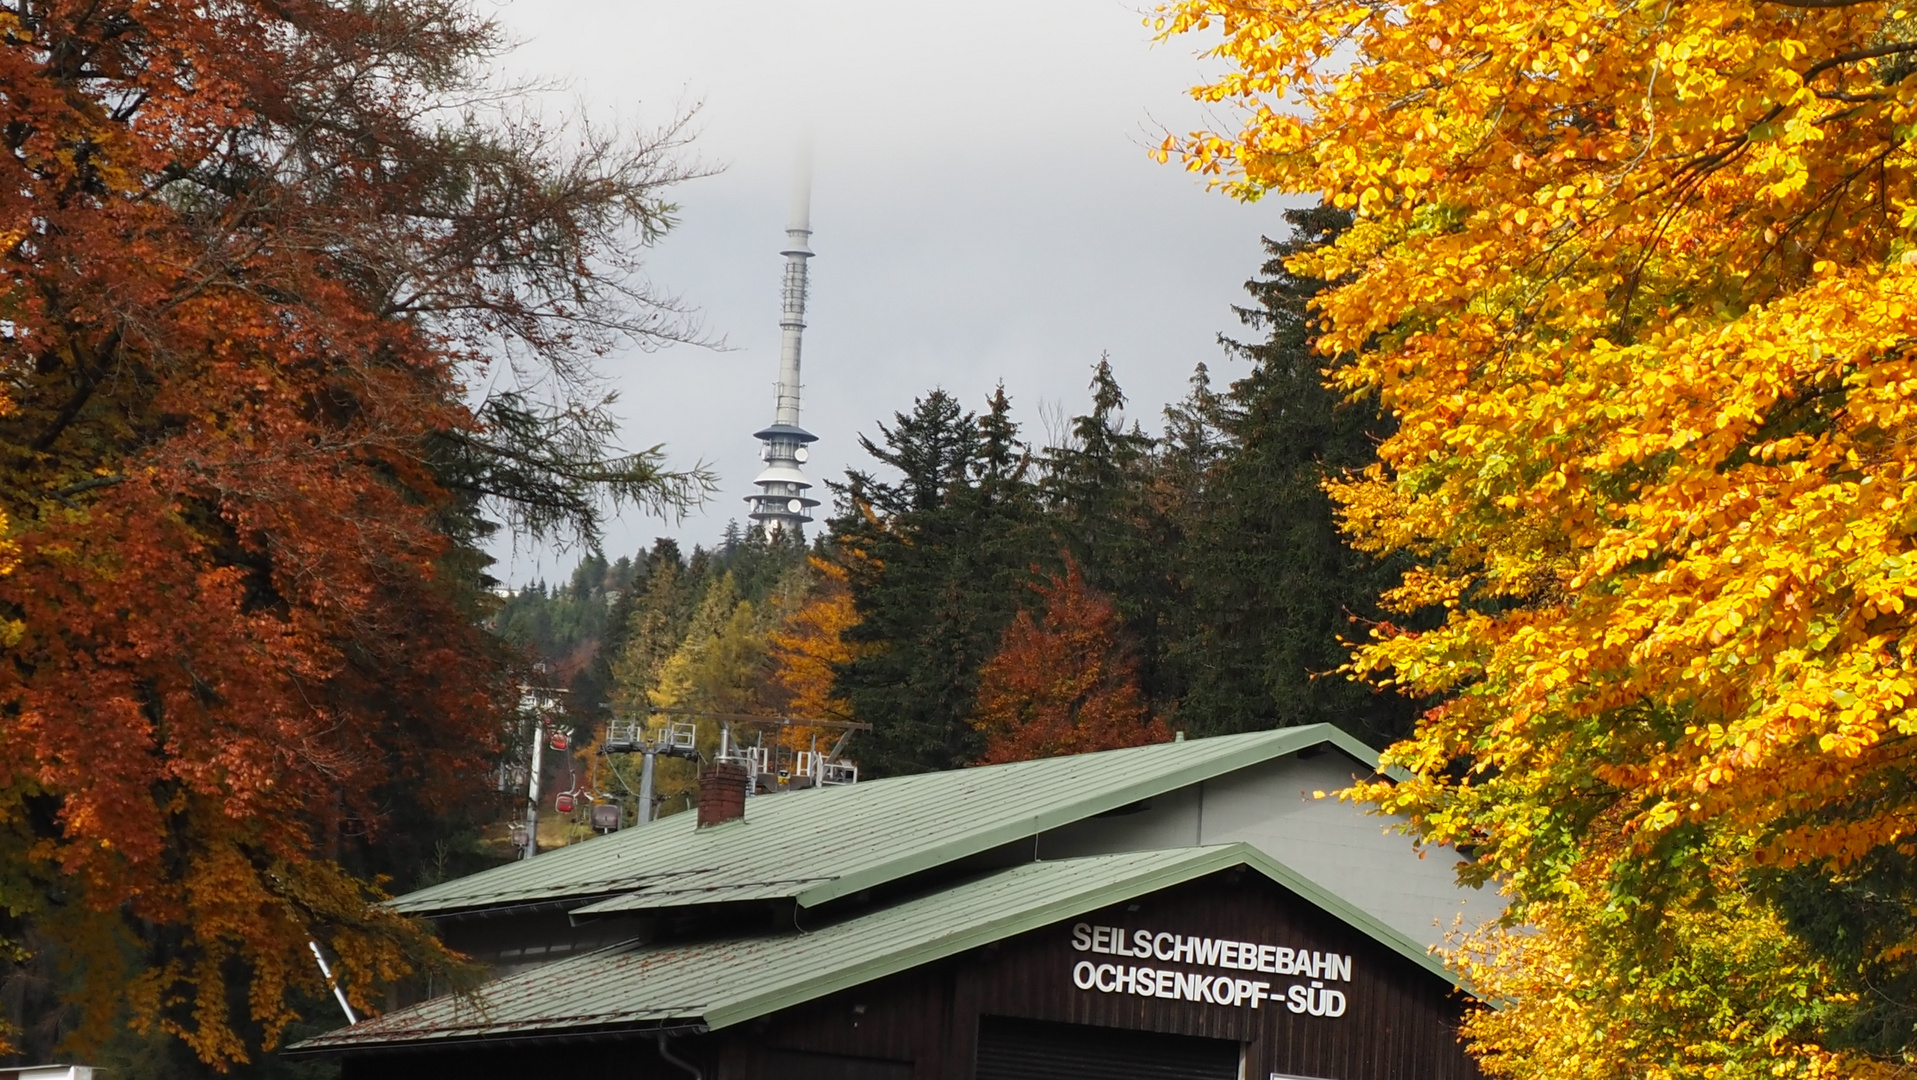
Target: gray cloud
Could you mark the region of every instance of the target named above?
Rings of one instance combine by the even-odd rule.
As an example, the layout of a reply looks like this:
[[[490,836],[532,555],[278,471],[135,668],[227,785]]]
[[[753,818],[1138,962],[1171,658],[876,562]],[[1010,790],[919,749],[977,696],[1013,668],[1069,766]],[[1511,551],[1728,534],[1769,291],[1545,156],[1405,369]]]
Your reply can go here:
[[[1187,43],[1153,47],[1137,10],[1108,0],[921,2],[827,0],[522,0],[498,8],[499,19],[524,43],[507,61],[516,72],[566,79],[566,100],[640,124],[664,120],[680,102],[702,101],[695,152],[726,171],[680,190],[681,224],[648,259],[654,281],[702,309],[706,326],[732,347],[723,353],[683,347],[608,362],[631,447],[664,442],[677,464],[705,460],[720,472],[724,488],[703,511],[678,526],[630,512],[608,531],[608,554],[629,553],[665,533],[708,544],[736,517],[759,461],[750,433],[770,419],[778,343],[779,256],[795,147],[809,135],[814,161],[812,298],[806,342],[804,424],[820,436],[807,471],[818,484],[859,460],[854,438],[935,385],[976,404],[1003,379],[1028,430],[1037,433],[1041,400],[1079,409],[1091,366],[1104,350],[1148,428],[1201,360],[1229,378],[1240,365],[1221,366],[1215,334],[1236,329],[1229,308],[1260,261],[1259,235],[1282,232],[1280,204],[1239,205],[1145,152],[1159,123],[1179,131],[1203,125],[1204,115],[1182,93],[1202,72]],[[576,555],[502,550],[502,575],[518,581],[565,572]]]

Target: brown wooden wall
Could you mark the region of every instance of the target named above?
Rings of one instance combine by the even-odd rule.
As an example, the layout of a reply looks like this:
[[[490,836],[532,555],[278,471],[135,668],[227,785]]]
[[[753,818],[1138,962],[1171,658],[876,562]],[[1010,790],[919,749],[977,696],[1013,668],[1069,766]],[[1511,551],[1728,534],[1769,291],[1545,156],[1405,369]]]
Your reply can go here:
[[[1254,873],[1232,871],[1046,928],[732,1028],[675,1039],[675,1053],[697,1062],[707,1080],[972,1080],[979,1017],[992,1015],[1228,1039],[1245,1044],[1245,1080],[1264,1080],[1273,1073],[1338,1080],[1480,1080],[1455,1035],[1466,1001],[1440,979]],[[1190,966],[1078,952],[1071,947],[1071,926],[1075,921],[1351,954],[1352,981],[1332,983],[1347,994],[1348,1010],[1338,1019],[1292,1013],[1273,1000],[1256,1009],[1155,999],[1075,988],[1071,969],[1080,960],[1200,970]],[[687,1074],[662,1062],[652,1046],[606,1032],[598,1042],[546,1042],[536,1046],[428,1051],[348,1060],[344,1080],[393,1080],[425,1076],[493,1077],[584,1074],[603,1080],[690,1080]],[[1276,989],[1294,981],[1282,976],[1221,972],[1271,981]]]
[[[720,1080],[754,1080],[774,1074],[762,1052],[775,1049],[911,1064],[913,1080],[971,1080],[979,1015],[997,1015],[1229,1039],[1246,1043],[1245,1077],[1261,1080],[1273,1072],[1335,1080],[1476,1080],[1479,1074],[1457,1041],[1456,1032],[1465,1001],[1445,982],[1255,874],[1234,871],[1034,932],[944,962],[784,1012],[722,1039]],[[1077,952],[1071,947],[1071,923],[1080,922],[1273,944],[1351,954],[1352,981],[1331,983],[1349,998],[1346,1013],[1337,1019],[1292,1013],[1273,1000],[1257,1008],[1165,1000],[1076,988],[1071,972],[1078,960],[1199,970],[1190,966]],[[1303,979],[1236,973],[1273,982],[1275,988]]]

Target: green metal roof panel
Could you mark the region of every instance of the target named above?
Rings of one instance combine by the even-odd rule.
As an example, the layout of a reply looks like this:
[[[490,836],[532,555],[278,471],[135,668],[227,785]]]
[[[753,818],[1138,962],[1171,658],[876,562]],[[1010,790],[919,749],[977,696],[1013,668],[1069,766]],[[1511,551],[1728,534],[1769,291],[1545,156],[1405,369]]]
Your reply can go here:
[[[604,898],[593,910],[634,910],[726,901],[791,897],[809,907],[1025,837],[1316,745],[1329,744],[1375,768],[1376,753],[1328,724],[1307,726],[903,777],[747,799],[745,820],[696,830],[694,813],[680,814],[408,894],[390,902],[395,909],[416,914],[443,914],[468,909]]]
[[[449,995],[299,1043],[296,1051],[327,1051],[669,1023],[725,1027],[1219,871],[1248,865],[1449,983],[1456,978],[1420,946],[1246,845],[1233,845],[1124,853],[1027,864],[808,933],[790,932],[685,945],[619,946],[559,961],[495,981],[468,996]]]

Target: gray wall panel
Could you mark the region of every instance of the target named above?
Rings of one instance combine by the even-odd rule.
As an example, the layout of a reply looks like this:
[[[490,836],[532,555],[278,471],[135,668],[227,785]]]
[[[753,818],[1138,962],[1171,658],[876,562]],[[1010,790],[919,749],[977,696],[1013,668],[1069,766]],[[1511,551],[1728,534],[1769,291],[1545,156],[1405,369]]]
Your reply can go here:
[[[1195,785],[1151,799],[1142,810],[1090,818],[1041,834],[1037,848],[1039,857],[1045,859],[1067,858],[1135,850],[1159,850],[1200,845],[1200,787]]]
[[[1089,819],[1042,834],[1037,848],[1040,858],[1063,858],[1130,850],[1152,850],[1200,844],[1247,842],[1422,944],[1441,944],[1454,924],[1474,925],[1503,911],[1503,899],[1492,889],[1467,889],[1458,885],[1453,871],[1462,858],[1450,848],[1428,847],[1421,858],[1410,838],[1393,830],[1394,818],[1376,816],[1329,795],[1369,772],[1368,768],[1331,749],[1307,758],[1292,756],[1246,768],[1207,783],[1160,796],[1141,811]],[[1312,797],[1319,789],[1328,793],[1324,800]]]
[[[1438,945],[1459,918],[1471,926],[1501,913],[1504,900],[1493,889],[1466,889],[1456,883],[1455,868],[1462,858],[1450,847],[1426,847],[1421,858],[1412,840],[1392,827],[1400,819],[1375,815],[1331,795],[1370,770],[1333,750],[1309,758],[1289,757],[1227,775],[1204,785],[1201,843],[1247,842],[1419,942]],[[1324,800],[1312,797],[1319,789],[1328,793]]]

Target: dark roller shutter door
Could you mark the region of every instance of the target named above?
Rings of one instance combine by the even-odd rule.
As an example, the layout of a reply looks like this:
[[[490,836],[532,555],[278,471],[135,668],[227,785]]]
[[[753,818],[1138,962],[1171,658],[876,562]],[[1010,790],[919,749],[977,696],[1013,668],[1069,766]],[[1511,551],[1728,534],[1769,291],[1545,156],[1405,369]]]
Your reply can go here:
[[[981,1017],[976,1080],[1238,1080],[1240,1045],[1233,1041],[994,1017]]]

